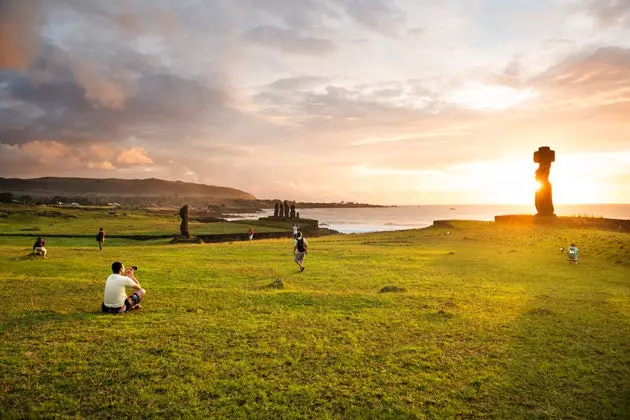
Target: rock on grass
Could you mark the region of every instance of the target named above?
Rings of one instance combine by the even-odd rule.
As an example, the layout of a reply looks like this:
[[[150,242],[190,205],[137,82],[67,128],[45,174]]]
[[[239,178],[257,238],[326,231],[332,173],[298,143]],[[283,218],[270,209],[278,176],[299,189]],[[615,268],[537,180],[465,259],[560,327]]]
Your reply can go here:
[[[381,293],[399,293],[406,292],[406,289],[395,286],[385,286],[378,292]]]

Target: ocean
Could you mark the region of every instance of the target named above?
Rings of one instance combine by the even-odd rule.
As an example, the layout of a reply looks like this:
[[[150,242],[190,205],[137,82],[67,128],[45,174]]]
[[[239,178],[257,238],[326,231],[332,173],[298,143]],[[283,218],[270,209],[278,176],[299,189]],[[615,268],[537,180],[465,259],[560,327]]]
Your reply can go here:
[[[412,229],[428,227],[436,220],[450,219],[465,220],[494,221],[494,215],[511,214],[535,214],[535,207],[526,205],[422,205],[420,206],[403,206],[380,208],[336,208],[298,209],[300,217],[318,220],[320,225],[344,233],[358,233]],[[619,219],[630,219],[630,204],[587,204],[585,205],[556,205],[555,209],[558,216],[580,216],[601,217]],[[273,214],[273,210],[269,209],[256,215],[262,217]]]

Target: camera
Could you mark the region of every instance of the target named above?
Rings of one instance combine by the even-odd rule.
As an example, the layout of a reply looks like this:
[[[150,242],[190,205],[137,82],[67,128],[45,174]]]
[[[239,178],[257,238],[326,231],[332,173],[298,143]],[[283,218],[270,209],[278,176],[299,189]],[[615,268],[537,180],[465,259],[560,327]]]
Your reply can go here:
[[[134,265],[130,267],[132,268],[130,269],[134,269],[132,270],[136,271],[138,270],[138,266]]]

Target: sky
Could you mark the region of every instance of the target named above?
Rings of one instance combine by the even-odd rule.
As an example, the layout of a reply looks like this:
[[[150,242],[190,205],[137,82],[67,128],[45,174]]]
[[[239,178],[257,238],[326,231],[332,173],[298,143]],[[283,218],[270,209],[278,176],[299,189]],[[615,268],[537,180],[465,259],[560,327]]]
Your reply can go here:
[[[556,203],[630,203],[630,0],[0,0],[0,177],[65,176],[99,178],[160,178],[240,188],[258,197],[306,201],[352,201],[386,204],[533,204],[535,190],[533,152],[543,145],[557,151],[550,178]]]

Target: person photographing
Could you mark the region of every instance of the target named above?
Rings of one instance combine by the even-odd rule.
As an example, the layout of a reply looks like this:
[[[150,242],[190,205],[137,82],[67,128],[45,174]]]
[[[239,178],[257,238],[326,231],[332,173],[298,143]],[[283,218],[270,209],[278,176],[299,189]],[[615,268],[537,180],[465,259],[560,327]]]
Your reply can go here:
[[[136,265],[126,269],[122,263],[117,261],[112,264],[112,274],[107,278],[104,293],[104,298],[101,307],[103,313],[121,313],[141,309],[140,303],[147,291],[142,288],[139,282],[135,277]],[[135,292],[127,296],[126,287],[132,288]]]

